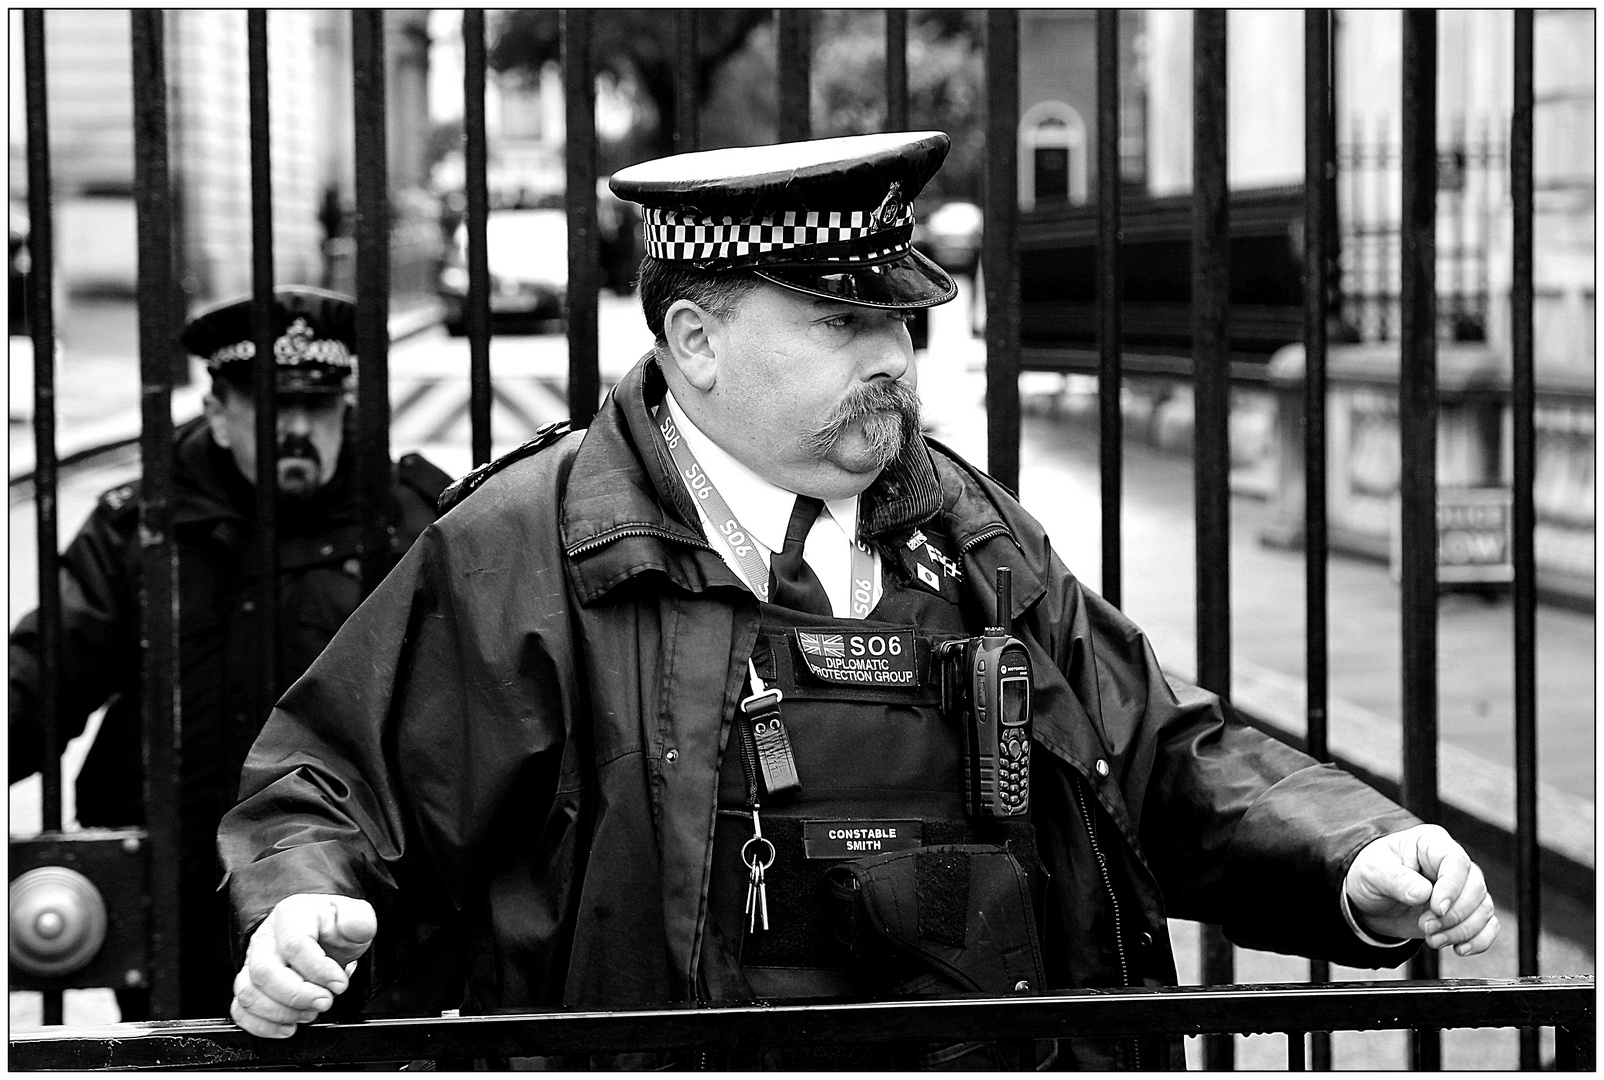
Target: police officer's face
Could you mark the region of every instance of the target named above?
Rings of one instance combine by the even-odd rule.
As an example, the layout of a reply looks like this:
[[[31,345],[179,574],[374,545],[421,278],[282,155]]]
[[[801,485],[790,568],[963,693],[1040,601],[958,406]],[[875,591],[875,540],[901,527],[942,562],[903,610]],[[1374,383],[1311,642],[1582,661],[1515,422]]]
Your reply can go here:
[[[825,300],[765,283],[743,296],[729,317],[709,320],[707,334],[712,379],[703,396],[704,415],[691,417],[721,446],[770,481],[794,491],[830,500],[861,492],[918,432],[918,403],[912,345],[906,325],[907,313]]]
[[[281,394],[277,400],[278,485],[281,493],[292,498],[307,499],[328,483],[335,471],[343,442],[346,401],[344,394]],[[251,396],[235,390],[225,390],[219,395],[207,395],[206,412],[215,441],[231,452],[241,473],[254,484],[256,474],[255,406]]]

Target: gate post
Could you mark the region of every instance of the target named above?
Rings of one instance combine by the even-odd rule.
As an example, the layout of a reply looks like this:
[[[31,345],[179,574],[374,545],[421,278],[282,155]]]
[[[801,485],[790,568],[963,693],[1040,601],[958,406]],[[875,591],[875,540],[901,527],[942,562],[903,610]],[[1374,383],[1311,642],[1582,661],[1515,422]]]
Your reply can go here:
[[[586,9],[566,8],[561,13],[561,52],[566,106],[565,139],[568,276],[566,312],[569,359],[568,401],[573,428],[587,427],[596,413],[600,393],[597,296],[600,274],[600,249],[597,223],[595,93],[591,52],[593,13]]]
[[[162,10],[136,9],[130,12],[134,99],[135,193],[138,263],[138,330],[142,400],[140,514],[139,525],[142,541],[141,629],[146,821],[152,850],[149,866],[151,912],[148,980],[151,1016],[158,1019],[176,1018],[180,1011],[180,848],[179,777],[181,758],[176,667],[177,625],[175,616],[176,548],[172,542],[173,430],[171,416],[174,334],[171,237],[172,199],[169,176],[165,54]]]
[[[1019,480],[1020,405],[1018,383],[1020,360],[1019,333],[1018,209],[1019,15],[1015,9],[990,9],[987,13],[985,54],[987,95],[985,199],[982,264],[986,293],[986,360],[987,472],[1007,489],[1018,492]]]
[[[375,8],[352,11],[353,109],[354,115],[356,282],[355,333],[359,358],[356,473],[363,518],[362,587],[365,596],[377,586],[390,567],[389,430],[388,324],[390,293],[390,226],[387,151],[384,12]]]
[[[1437,18],[1433,10],[1403,11],[1402,132],[1402,162],[1399,428],[1402,561],[1401,582],[1403,805],[1426,821],[1438,819],[1438,783],[1436,443],[1438,412],[1435,275]],[[1440,1069],[1440,1032],[1418,1029],[1410,1034],[1412,1063],[1416,1069]],[[1409,974],[1414,979],[1437,979],[1439,966],[1434,950],[1423,950],[1410,961]]]

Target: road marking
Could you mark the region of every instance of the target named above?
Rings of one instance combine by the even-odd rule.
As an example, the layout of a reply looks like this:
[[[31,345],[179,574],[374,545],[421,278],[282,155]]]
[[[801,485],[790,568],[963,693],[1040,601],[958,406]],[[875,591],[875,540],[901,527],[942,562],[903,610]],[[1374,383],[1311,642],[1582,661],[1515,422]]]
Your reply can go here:
[[[471,440],[470,387],[463,379],[418,379],[392,382],[391,445],[398,448],[443,443],[468,444]],[[502,379],[493,383],[490,422],[494,442],[517,445],[533,435],[545,423],[566,418],[569,412],[560,381],[545,379]]]

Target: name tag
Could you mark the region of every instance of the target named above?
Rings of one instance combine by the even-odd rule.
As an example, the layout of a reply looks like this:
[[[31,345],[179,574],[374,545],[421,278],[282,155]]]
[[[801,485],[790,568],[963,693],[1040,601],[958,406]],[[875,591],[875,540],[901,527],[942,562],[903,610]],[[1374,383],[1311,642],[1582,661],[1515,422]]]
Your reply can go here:
[[[875,820],[871,819],[803,820],[804,855],[809,859],[844,859],[922,847],[922,822],[916,819]]]
[[[910,688],[918,685],[914,631],[853,632],[799,631],[795,633],[798,649],[813,677],[839,685]]]

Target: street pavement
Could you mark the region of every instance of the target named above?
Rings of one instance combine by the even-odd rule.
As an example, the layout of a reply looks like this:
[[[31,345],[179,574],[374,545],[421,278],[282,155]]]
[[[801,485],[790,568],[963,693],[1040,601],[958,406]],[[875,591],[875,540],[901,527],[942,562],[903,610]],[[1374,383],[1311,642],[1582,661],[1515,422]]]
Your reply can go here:
[[[1512,804],[1512,617],[1509,599],[1448,594],[1439,606],[1441,765],[1445,798]],[[1124,609],[1147,632],[1167,670],[1186,678],[1194,671],[1195,625],[1191,466],[1188,458],[1141,442],[1127,424],[1123,513]],[[1332,747],[1396,773],[1401,655],[1397,588],[1382,565],[1337,556],[1330,564]],[[1263,499],[1238,495],[1232,500],[1231,577],[1234,693],[1246,705],[1279,714],[1287,727],[1301,732],[1304,620],[1302,555],[1258,542],[1269,512]],[[1096,403],[1076,381],[1041,373],[1022,375],[1021,498],[1044,523],[1064,561],[1093,589],[1101,585]],[[1545,843],[1583,852],[1591,866],[1594,789],[1594,620],[1591,614],[1542,605],[1538,612],[1539,754]],[[419,450],[454,476],[471,467],[467,405],[468,344],[436,327],[406,337],[391,348],[392,452]],[[119,430],[138,434],[138,381],[129,310],[96,307],[77,325],[66,319],[57,380],[58,448]],[[984,343],[970,334],[966,298],[932,312],[931,349],[920,358],[920,386],[930,432],[981,466],[985,463]],[[543,422],[566,417],[566,343],[560,333],[493,338],[493,450],[498,454],[522,442]],[[1593,973],[1592,911],[1562,898],[1545,899],[1544,973]],[[604,387],[617,379],[651,344],[634,299],[603,294],[599,324]],[[72,535],[101,491],[137,473],[137,454],[127,450],[63,474],[59,499],[62,543]],[[10,520],[11,622],[35,603],[33,515],[30,486],[13,481]],[[1445,954],[1444,977],[1510,977],[1516,974],[1513,893],[1495,881],[1506,930],[1492,953],[1469,960]],[[1447,1041],[1446,1062],[1452,1068],[1513,1068],[1513,1032],[1455,1034]],[[1337,1035],[1338,1066],[1399,1067],[1403,1061],[1403,1034]],[[19,388],[18,339],[12,339],[11,476],[32,457],[24,378]],[[1300,960],[1238,950],[1238,981],[1301,981],[1308,967]],[[1239,1067],[1282,1067],[1285,1038],[1261,1036],[1239,1041]],[[106,992],[84,991],[69,995],[69,1021],[99,1022],[115,1015]],[[37,829],[37,779],[12,789],[12,833]],[[1195,925],[1176,922],[1174,930],[1183,981],[1197,981]],[[36,996],[12,994],[12,1024],[38,1023]],[[175,420],[197,411],[201,375],[192,390],[175,396]],[[68,756],[69,771],[81,759],[83,739]],[[1374,974],[1338,971],[1336,978],[1369,978]]]

